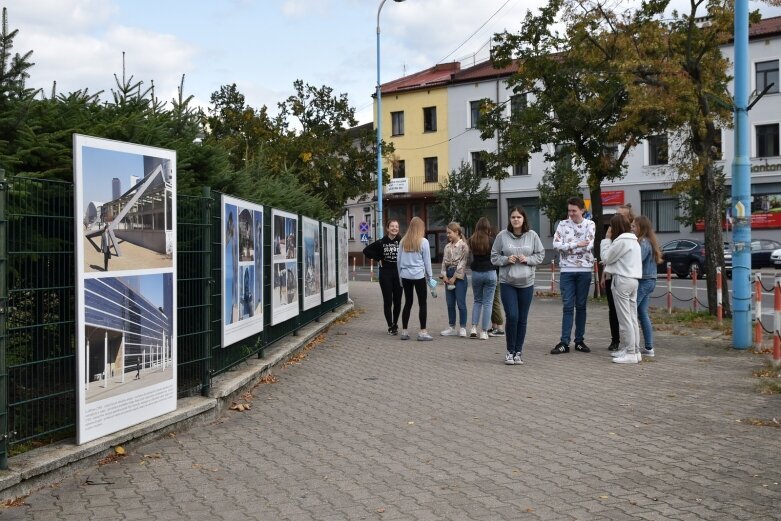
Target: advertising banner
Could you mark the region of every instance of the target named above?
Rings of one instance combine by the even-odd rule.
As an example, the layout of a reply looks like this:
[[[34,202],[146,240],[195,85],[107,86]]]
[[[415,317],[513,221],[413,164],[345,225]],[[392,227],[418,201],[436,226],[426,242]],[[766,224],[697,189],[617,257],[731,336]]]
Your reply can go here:
[[[751,229],[768,229],[781,228],[781,193],[770,193],[768,194],[756,194],[751,196],[751,215],[750,217]],[[722,223],[722,227],[725,231],[732,227],[731,216],[731,206],[727,210],[728,214]],[[704,221],[699,221],[695,223],[695,231],[704,231]]]
[[[349,268],[348,234],[348,230],[342,226],[337,229],[338,239],[338,254],[339,262],[338,285],[338,292],[340,295],[348,292]]]
[[[73,140],[76,282],[77,401],[78,407],[77,443],[82,444],[176,409],[177,386],[176,379],[177,346],[176,327],[176,155],[173,151],[75,134]]]
[[[223,314],[222,347],[226,347],[238,341],[263,331],[263,206],[254,204],[224,195],[221,202],[222,285],[222,304]]]
[[[298,229],[298,220],[297,215],[272,208],[272,221],[271,225],[272,243],[271,277],[273,281],[271,295],[271,324],[275,325],[298,315],[299,311],[298,286],[298,253],[297,249]]]
[[[327,224],[323,224],[323,272],[324,282],[323,301],[331,300],[336,297],[337,276],[336,265],[336,238],[335,227]]]
[[[321,267],[321,261],[320,226],[319,221],[304,217],[302,219],[303,274],[304,279],[303,304],[303,309],[306,310],[317,306],[322,302]]]

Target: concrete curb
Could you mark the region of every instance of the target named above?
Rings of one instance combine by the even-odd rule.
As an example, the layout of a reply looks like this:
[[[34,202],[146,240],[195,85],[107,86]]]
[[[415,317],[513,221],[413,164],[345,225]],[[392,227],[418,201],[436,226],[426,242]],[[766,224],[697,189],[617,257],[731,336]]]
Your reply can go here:
[[[288,360],[307,345],[311,340],[331,326],[334,322],[354,308],[353,301],[348,302],[321,316],[318,321],[305,325],[294,333],[281,339],[265,350],[262,358],[247,359],[232,370],[215,377],[208,397],[190,397],[178,399],[177,410],[116,433],[82,445],[75,445],[73,440],[63,441],[9,458],[9,470],[0,472],[0,500],[6,500],[28,495],[33,491],[62,480],[74,472],[94,465],[96,460],[103,457],[116,446],[134,444],[151,440],[216,419],[235,397],[256,385],[274,367]]]

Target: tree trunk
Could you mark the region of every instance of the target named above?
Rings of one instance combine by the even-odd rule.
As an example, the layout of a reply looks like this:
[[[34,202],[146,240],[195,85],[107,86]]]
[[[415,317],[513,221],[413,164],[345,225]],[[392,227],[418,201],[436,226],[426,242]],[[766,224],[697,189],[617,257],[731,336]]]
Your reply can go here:
[[[700,178],[700,184],[704,200],[704,217],[705,229],[704,233],[705,247],[705,258],[706,262],[704,267],[707,285],[708,310],[711,315],[715,315],[717,311],[717,292],[716,267],[722,267],[722,308],[725,316],[731,315],[731,310],[728,289],[728,281],[724,267],[723,237],[722,226],[724,215],[722,202],[724,197],[724,184],[719,182],[711,164],[707,164]]]
[[[590,191],[592,219],[595,224],[595,234],[593,251],[594,255],[597,260],[601,259],[600,245],[602,240],[605,236],[605,231],[602,225],[602,219],[603,209],[601,199],[601,185],[598,181],[593,183],[591,182],[592,177],[589,181],[589,187]],[[602,295],[602,291],[599,285],[599,281],[597,278],[594,285],[594,296]],[[600,274],[603,267],[600,265]]]

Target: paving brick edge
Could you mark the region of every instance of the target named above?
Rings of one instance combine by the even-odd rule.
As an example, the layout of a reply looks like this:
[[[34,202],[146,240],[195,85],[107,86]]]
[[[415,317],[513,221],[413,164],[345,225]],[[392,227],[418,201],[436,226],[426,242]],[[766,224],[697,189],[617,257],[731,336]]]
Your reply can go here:
[[[176,411],[151,419],[129,428],[79,446],[71,439],[40,448],[9,458],[9,470],[0,471],[0,501],[23,497],[38,489],[63,480],[75,472],[95,465],[100,458],[104,457],[118,445],[127,446],[157,439],[168,434],[212,421],[218,417],[231,403],[235,397],[255,386],[274,367],[286,361],[303,349],[312,339],[327,329],[340,318],[354,309],[354,302],[349,301],[276,342],[265,350],[261,358],[251,358],[213,379],[208,397],[197,396],[178,399]]]

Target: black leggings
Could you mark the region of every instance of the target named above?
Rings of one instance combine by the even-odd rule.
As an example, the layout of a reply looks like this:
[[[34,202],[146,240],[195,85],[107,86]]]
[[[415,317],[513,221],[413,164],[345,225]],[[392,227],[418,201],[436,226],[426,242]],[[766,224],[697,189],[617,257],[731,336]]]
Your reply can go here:
[[[402,315],[402,327],[405,331],[408,327],[409,320],[413,303],[413,286],[417,294],[419,305],[419,313],[420,329],[426,329],[427,311],[427,286],[425,278],[423,279],[402,279],[402,283],[405,299]]]
[[[384,314],[388,327],[397,326],[399,316],[401,311],[402,289],[397,269],[387,269],[381,268],[379,279],[383,300],[384,310]]]
[[[611,342],[617,343],[620,341],[619,328],[619,323],[612,293],[612,278],[607,278],[605,282],[605,293],[606,293],[609,310],[609,323],[611,335]]]

